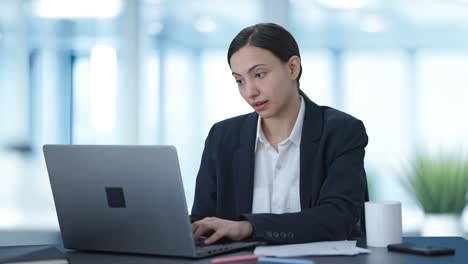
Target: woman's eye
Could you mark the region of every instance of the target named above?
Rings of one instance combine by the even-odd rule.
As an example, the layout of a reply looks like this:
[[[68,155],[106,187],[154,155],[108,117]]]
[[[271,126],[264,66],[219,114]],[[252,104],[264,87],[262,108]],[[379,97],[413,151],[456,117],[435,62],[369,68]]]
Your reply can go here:
[[[266,74],[266,72],[258,72],[260,73],[256,73],[255,76],[257,78],[263,78]]]
[[[242,84],[242,80],[236,80],[236,82],[238,85]]]

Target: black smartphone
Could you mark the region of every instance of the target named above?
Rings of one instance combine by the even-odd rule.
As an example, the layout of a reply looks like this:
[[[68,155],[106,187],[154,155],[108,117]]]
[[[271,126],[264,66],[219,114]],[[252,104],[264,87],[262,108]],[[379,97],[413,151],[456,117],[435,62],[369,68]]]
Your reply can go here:
[[[391,244],[386,247],[390,251],[394,251],[406,253],[422,255],[427,256],[448,255],[452,255],[455,253],[455,249],[451,248],[441,247],[436,247],[424,245],[418,245],[410,243],[401,243],[397,244]]]

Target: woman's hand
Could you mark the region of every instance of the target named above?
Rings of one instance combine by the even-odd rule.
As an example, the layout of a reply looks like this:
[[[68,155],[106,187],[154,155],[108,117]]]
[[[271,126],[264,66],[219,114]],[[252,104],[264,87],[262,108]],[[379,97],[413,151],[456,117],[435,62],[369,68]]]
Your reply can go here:
[[[248,237],[252,234],[253,228],[249,221],[232,221],[218,218],[214,217],[207,217],[203,219],[192,223],[192,229],[193,235],[195,240],[198,240],[201,235],[211,233],[211,235],[205,240],[205,244],[211,244],[217,241],[222,238],[227,238],[235,241],[239,241],[244,239]]]

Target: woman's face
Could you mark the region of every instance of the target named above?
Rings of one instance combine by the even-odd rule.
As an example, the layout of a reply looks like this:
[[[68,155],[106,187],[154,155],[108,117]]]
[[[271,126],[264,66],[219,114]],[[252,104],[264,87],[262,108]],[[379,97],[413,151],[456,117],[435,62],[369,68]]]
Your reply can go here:
[[[246,102],[264,119],[279,117],[283,114],[297,97],[298,93],[297,89],[296,80],[300,67],[300,57],[294,56],[286,63],[284,63],[272,53],[268,50],[252,46],[244,46],[231,56],[230,63],[232,74],[238,85],[240,93]]]

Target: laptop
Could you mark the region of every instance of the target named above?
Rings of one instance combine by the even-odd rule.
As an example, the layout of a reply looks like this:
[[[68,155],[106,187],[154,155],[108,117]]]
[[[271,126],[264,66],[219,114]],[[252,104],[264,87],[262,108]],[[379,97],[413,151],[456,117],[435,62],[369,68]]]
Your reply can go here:
[[[135,146],[113,145],[45,145],[43,149],[64,246],[69,249],[161,255],[196,258],[204,257],[243,248],[252,247],[260,243],[252,241],[223,243],[208,246],[201,243],[195,243],[192,235],[191,224],[187,207],[176,148],[172,146]]]

